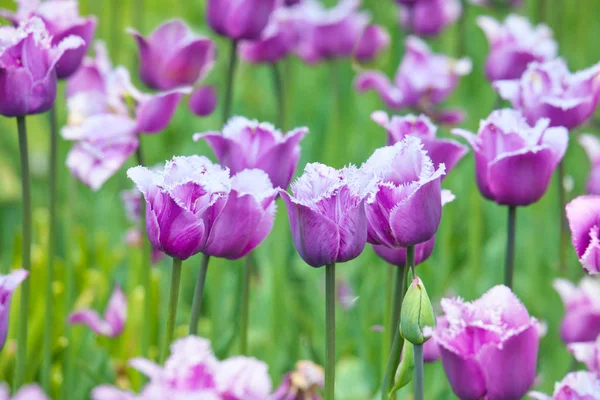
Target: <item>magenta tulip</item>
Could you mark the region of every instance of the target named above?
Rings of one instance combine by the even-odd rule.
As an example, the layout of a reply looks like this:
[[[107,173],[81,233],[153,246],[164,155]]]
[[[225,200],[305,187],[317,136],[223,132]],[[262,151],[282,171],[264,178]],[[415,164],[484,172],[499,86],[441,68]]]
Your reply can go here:
[[[587,342],[572,343],[567,346],[569,350],[577,361],[585,364],[589,371],[600,375],[600,336],[595,341]]]
[[[207,0],[207,5],[206,14],[208,23],[213,30],[219,35],[226,36],[233,40],[255,40],[259,38],[277,4],[277,0]]]
[[[525,206],[536,202],[543,196],[547,189],[554,170],[564,155],[568,144],[568,131],[562,127],[548,128],[550,121],[546,119],[539,120],[535,126],[529,126],[521,113],[510,109],[493,111],[486,120],[482,121],[477,135],[461,129],[454,129],[453,133],[466,139],[472,147],[475,154],[475,172],[477,184],[483,196],[502,205],[515,206]]]
[[[206,85],[208,86],[201,86],[194,90],[189,99],[189,107],[190,111],[196,115],[202,117],[210,115],[216,109],[217,103],[217,95],[215,87]]]
[[[583,371],[579,371],[575,372],[571,372],[565,376],[562,381],[556,383],[553,395],[551,396],[538,392],[530,392],[528,396],[533,399],[540,400],[600,400],[600,376],[591,372]]]
[[[529,316],[527,310],[507,286],[495,286],[480,298],[472,302],[466,302],[461,299],[443,299],[441,305],[447,319],[447,326],[438,326],[434,332],[433,339],[439,344],[444,368],[454,393],[461,399],[476,399],[485,398],[489,400],[520,399],[525,395],[534,382],[540,334],[540,328],[536,319]]]
[[[462,13],[462,6],[460,0],[429,0],[425,1],[417,1],[413,4],[405,5],[400,4],[400,22],[404,29],[414,34],[424,36],[435,36],[441,33],[447,27],[458,20]]]
[[[324,375],[322,367],[310,361],[297,361],[295,370],[285,374],[282,382],[273,394],[272,400],[322,400],[320,394],[324,385]]]
[[[41,388],[36,384],[30,384],[20,387],[12,397],[10,396],[10,392],[9,388],[6,384],[0,383],[0,400],[49,400],[49,397],[47,397]]]
[[[391,39],[386,29],[382,26],[371,24],[364,29],[362,34],[359,38],[354,51],[354,58],[363,62],[367,62],[375,58],[380,52],[388,47],[391,41]]]
[[[565,308],[565,314],[561,323],[560,333],[562,341],[568,344],[579,342],[587,342],[594,341],[600,334],[600,283],[592,278],[586,277],[581,280],[578,287],[566,279],[556,279],[553,284],[554,287],[560,296]]]
[[[27,277],[29,273],[23,269],[19,269],[13,271],[7,275],[0,275],[0,352],[3,348],[7,338],[9,323],[9,314],[12,295],[16,289]]]
[[[600,195],[600,139],[593,135],[589,134],[581,134],[579,137],[579,142],[586,152],[589,158],[591,165],[591,169],[586,188],[588,194],[593,194]]]
[[[83,309],[70,314],[69,319],[69,324],[82,324],[86,325],[96,333],[96,334],[113,338],[119,336],[124,330],[127,317],[127,301],[124,293],[121,288],[117,285],[114,290],[110,298],[103,317],[100,317],[96,311],[89,309]]]
[[[566,207],[566,213],[572,236],[572,242],[575,250],[584,269],[591,275],[597,275],[600,271],[600,225],[599,221],[600,215],[600,196],[592,195],[578,197],[570,202]]]

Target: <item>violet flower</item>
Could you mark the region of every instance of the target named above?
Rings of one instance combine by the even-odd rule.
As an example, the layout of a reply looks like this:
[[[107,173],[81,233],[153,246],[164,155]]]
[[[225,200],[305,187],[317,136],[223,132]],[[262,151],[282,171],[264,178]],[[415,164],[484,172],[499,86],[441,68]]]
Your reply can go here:
[[[57,87],[57,63],[68,50],[78,49],[84,45],[83,39],[75,36],[69,36],[54,45],[51,37],[40,18],[34,17],[24,21],[16,28],[8,26],[0,26],[0,115],[8,117],[18,117],[45,112],[51,108],[55,100]]]
[[[428,0],[426,1],[417,1],[412,4],[406,5],[400,4],[400,23],[404,29],[414,34],[422,36],[435,36],[440,34],[444,29],[458,20],[463,12],[460,0]]]
[[[280,188],[280,193],[287,207],[292,237],[297,250],[303,260],[312,267],[320,267],[337,262],[345,262],[358,257],[364,248],[367,237],[367,222],[364,205],[366,194],[361,186],[359,174],[355,167],[349,167],[339,170],[317,163],[306,164],[303,175],[291,185],[293,196]]]
[[[490,47],[485,66],[485,72],[489,81],[519,79],[526,69],[529,63],[536,61],[540,62],[552,60],[556,57],[558,49],[557,43],[553,39],[552,31],[544,24],[540,24],[534,27],[526,17],[512,14],[506,18],[502,24],[489,16],[481,16],[477,17],[477,23],[486,36]]]
[[[275,187],[287,188],[292,178],[300,156],[300,148],[299,143],[308,132],[307,127],[297,128],[284,135],[271,124],[248,119],[238,116],[230,119],[221,132],[210,132],[193,135],[193,141],[206,140],[221,164],[231,170],[233,175],[245,169],[256,168],[266,172]]]
[[[207,21],[210,26],[217,34],[228,37],[233,40],[255,40],[259,38],[277,4],[277,0],[208,0],[206,11]]]
[[[590,342],[595,340],[600,334],[600,282],[589,277],[584,277],[577,286],[565,279],[554,279],[553,286],[561,298],[565,308],[565,314],[561,323],[560,331],[561,339],[567,344],[579,342]]]
[[[586,187],[587,193],[592,194],[600,195],[600,139],[593,135],[589,134],[581,134],[579,137],[579,142],[586,152],[590,160],[591,168]]]
[[[440,347],[443,365],[453,391],[460,399],[479,399],[484,397],[489,400],[516,399],[525,395],[534,382],[540,334],[537,320],[529,316],[526,308],[508,288],[500,285],[492,288],[480,298],[472,302],[466,302],[461,299],[442,299],[442,308],[448,321],[448,326],[438,326],[434,332],[433,337]]]
[[[441,110],[437,109],[438,104],[445,100],[454,90],[460,77],[469,74],[471,70],[471,61],[467,58],[456,60],[441,54],[433,54],[425,42],[414,36],[410,36],[405,40],[406,52],[392,83],[383,73],[376,71],[364,71],[355,80],[356,91],[363,92],[370,90],[376,91],[387,106],[394,110],[409,108],[415,109],[427,115],[438,122],[456,123],[462,119],[462,112],[458,110]]]
[[[296,364],[296,370],[286,373],[280,385],[273,394],[272,400],[322,400],[320,393],[324,386],[324,373],[322,367],[310,361],[298,361]]]
[[[127,30],[136,40],[139,53],[140,76],[143,83],[148,87],[155,90],[170,90],[185,86],[192,86],[205,76],[214,64],[216,56],[216,47],[211,39],[199,36],[193,33],[185,22],[179,19],[165,22],[155,29],[147,39],[132,28]]]
[[[3,348],[7,338],[9,323],[9,314],[12,295],[16,289],[27,277],[29,273],[23,269],[17,269],[6,275],[0,275],[0,352]]]
[[[600,62],[593,66],[575,73],[570,73],[564,60],[560,58],[543,63],[534,62],[530,63],[520,79],[493,82],[494,88],[502,98],[511,102],[514,108],[521,110],[531,124],[542,118],[549,118],[551,126],[563,126],[570,130],[577,127],[586,121],[594,112],[600,100]]]
[[[600,337],[594,341],[590,342],[584,342],[572,343],[567,346],[569,350],[577,361],[585,364],[589,371],[600,375]]]
[[[563,380],[555,384],[554,392],[552,396],[547,395],[539,392],[531,392],[527,395],[532,399],[541,400],[600,400],[600,377],[596,374],[585,371],[569,372]]]
[[[7,384],[0,383],[0,400],[49,400],[49,399],[40,387],[36,384],[30,384],[20,387],[15,394],[11,398],[10,394],[10,390]]]
[[[27,21],[33,17],[38,17],[42,20],[49,34],[52,46],[59,46],[62,41],[69,37],[79,37],[83,41],[81,45],[67,49],[60,57],[56,63],[56,72],[58,79],[64,79],[70,77],[80,66],[95,33],[97,22],[95,17],[80,17],[79,12],[79,5],[77,0],[17,0],[17,11],[13,13],[7,10],[0,10],[0,16],[6,18],[16,26]]]
[[[136,248],[142,248],[143,244],[143,233],[140,228],[135,227],[128,230],[125,234],[125,238],[124,240],[127,245]],[[152,248],[151,253],[151,261],[152,265],[156,265],[165,257],[165,253],[157,249]]]
[[[546,119],[539,120],[534,126],[529,126],[520,112],[509,109],[493,111],[487,119],[482,121],[477,135],[461,129],[453,129],[453,133],[466,139],[472,147],[475,155],[475,172],[477,184],[483,196],[502,205],[515,206],[525,206],[536,202],[543,196],[547,189],[554,170],[564,155],[568,144],[568,131],[562,127],[549,127],[550,121]]]
[[[96,334],[113,338],[119,336],[124,330],[127,317],[127,300],[125,295],[121,288],[117,285],[114,290],[105,309],[103,318],[96,311],[89,309],[84,309],[71,313],[68,320],[70,324],[82,324],[86,325],[96,333]]]
[[[595,275],[600,272],[600,225],[599,221],[600,213],[600,196],[592,195],[578,197],[570,202],[566,207],[566,213],[572,236],[572,243],[582,265],[588,274]]]
[[[214,87],[209,85],[200,86],[194,90],[190,96],[188,104],[190,111],[194,114],[198,116],[203,117],[210,115],[216,109],[217,103],[217,93]]]

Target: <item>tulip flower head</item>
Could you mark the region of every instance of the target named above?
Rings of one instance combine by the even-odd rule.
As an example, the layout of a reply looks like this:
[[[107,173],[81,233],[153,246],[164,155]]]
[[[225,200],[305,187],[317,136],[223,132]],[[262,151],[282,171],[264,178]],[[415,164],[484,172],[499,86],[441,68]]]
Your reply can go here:
[[[432,336],[440,347],[443,365],[453,391],[460,399],[478,399],[484,397],[489,400],[516,399],[525,395],[534,382],[540,334],[537,320],[529,316],[527,310],[508,287],[500,285],[492,288],[480,298],[472,302],[466,302],[461,299],[442,299],[441,305],[447,320],[447,326],[439,325]]]
[[[572,243],[582,265],[588,274],[595,275],[600,272],[600,196],[592,195],[581,196],[571,201],[566,207],[566,213],[572,236]]]
[[[113,338],[118,336],[123,332],[127,316],[127,301],[124,293],[120,287],[116,286],[106,308],[103,319],[96,311],[89,309],[85,309],[74,312],[69,316],[69,324],[82,324],[86,325],[96,333],[96,334]]]
[[[528,64],[534,61],[541,62],[552,60],[556,57],[558,49],[557,43],[554,41],[551,29],[543,23],[533,27],[527,18],[511,13],[502,24],[489,16],[481,16],[477,18],[477,23],[487,37],[490,47],[485,66],[485,72],[489,81],[519,79],[527,68]]]
[[[0,400],[49,400],[49,397],[47,397],[41,388],[36,384],[31,384],[20,387],[14,395],[15,396],[10,397],[10,391],[8,385],[0,382]]]
[[[557,279],[552,283],[555,289],[561,298],[565,308],[565,314],[561,323],[560,334],[563,341],[568,344],[579,342],[590,342],[595,340],[600,334],[600,282],[589,277],[584,277],[581,281],[578,286],[565,279]]]
[[[138,47],[140,62],[140,77],[146,86],[155,90],[171,90],[179,87],[192,86],[206,75],[213,65],[216,57],[216,47],[212,40],[194,34],[182,20],[172,20],[162,24],[147,38],[131,28],[127,32],[134,37]]]
[[[579,137],[579,142],[586,152],[590,160],[591,165],[591,169],[586,188],[588,194],[600,195],[600,139],[593,135],[589,134],[581,134]]]
[[[441,33],[447,27],[458,20],[462,13],[462,6],[460,0],[429,0],[425,1],[417,1],[413,4],[405,5],[400,4],[400,22],[404,29],[416,35],[429,36],[435,36]]]
[[[271,15],[277,5],[277,0],[208,0],[206,12],[207,21],[210,26],[217,34],[228,37],[233,40],[255,40],[260,38],[262,32],[268,24]]]
[[[9,316],[10,307],[12,295],[16,288],[28,277],[28,272],[23,269],[19,269],[13,271],[7,275],[0,275],[0,352],[3,348],[8,334]]]
[[[600,378],[598,375],[591,372],[583,371],[578,371],[576,372],[569,372],[562,381],[556,383],[553,395],[551,396],[538,392],[529,392],[528,397],[538,400],[600,400]]]
[[[310,361],[297,361],[295,370],[286,374],[283,379],[281,385],[277,388],[273,394],[273,400],[322,400],[320,393],[324,386],[324,373],[322,367]]]
[[[534,62],[530,63],[520,79],[497,81],[493,83],[494,88],[503,99],[510,101],[514,108],[521,110],[531,125],[541,118],[549,118],[551,126],[563,126],[569,129],[576,128],[585,122],[594,112],[600,100],[600,62],[593,66],[575,73],[571,73],[563,59],[557,59],[542,63]]]
[[[536,202],[543,196],[547,189],[554,170],[564,155],[568,144],[568,131],[562,127],[549,127],[550,123],[549,119],[540,119],[534,126],[530,126],[520,112],[509,109],[493,111],[486,120],[482,121],[477,135],[461,129],[453,129],[453,133],[466,139],[472,147],[475,154],[476,181],[480,191],[484,197],[501,205],[516,206],[525,206]]]

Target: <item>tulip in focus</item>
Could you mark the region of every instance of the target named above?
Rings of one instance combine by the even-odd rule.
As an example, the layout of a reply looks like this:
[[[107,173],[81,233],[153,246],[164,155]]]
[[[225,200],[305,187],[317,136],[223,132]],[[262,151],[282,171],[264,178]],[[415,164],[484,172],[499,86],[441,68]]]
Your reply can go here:
[[[569,350],[577,361],[585,364],[589,371],[600,375],[600,336],[594,341],[590,342],[586,342],[572,343],[567,346]]]
[[[29,273],[23,269],[19,269],[11,272],[7,275],[0,275],[0,352],[3,348],[7,338],[9,323],[9,314],[12,295],[16,289],[27,277]]]
[[[277,388],[273,394],[273,400],[323,400],[320,394],[324,385],[324,373],[322,367],[310,361],[297,361],[295,370],[286,374],[283,379],[281,385]]]
[[[466,139],[472,147],[475,155],[475,172],[477,184],[483,196],[502,205],[515,206],[524,206],[537,202],[547,190],[552,174],[564,155],[568,144],[568,131],[562,127],[549,127],[550,123],[549,119],[541,119],[533,126],[529,125],[520,112],[509,109],[493,111],[486,120],[482,121],[477,135],[461,129],[454,129],[453,133]]]
[[[569,372],[562,381],[556,383],[553,395],[551,396],[538,392],[529,392],[528,397],[537,400],[600,400],[600,377],[596,374],[585,371],[578,371],[576,372]]]
[[[541,62],[553,60],[557,56],[558,45],[553,39],[552,30],[544,24],[533,27],[527,18],[512,13],[505,20],[503,24],[488,16],[481,16],[477,17],[477,23],[486,36],[490,47],[485,66],[485,72],[489,81],[519,79],[527,68],[528,64],[534,61]]]
[[[417,1],[413,4],[405,5],[400,5],[400,23],[404,29],[414,34],[425,36],[435,36],[441,33],[444,29],[458,20],[462,13],[462,6],[460,0],[428,0],[424,1]]]
[[[589,195],[578,197],[570,202],[566,207],[566,213],[572,236],[572,243],[582,265],[588,274],[596,276],[600,271],[600,196]]]
[[[20,387],[15,394],[11,398],[9,389],[8,384],[0,383],[0,400],[49,400],[49,397],[47,397],[41,388],[36,384],[31,384]]]
[[[260,38],[262,31],[268,24],[271,14],[275,9],[277,4],[277,0],[208,0],[206,11],[207,21],[210,26],[217,34],[228,37],[233,40],[255,40]]]
[[[124,293],[120,287],[116,286],[106,308],[103,319],[96,311],[89,309],[83,309],[70,314],[69,319],[69,324],[82,324],[86,325],[96,333],[96,334],[113,338],[119,336],[124,330],[127,317],[127,301]]]
[[[591,169],[586,188],[588,194],[600,195],[600,141],[596,136],[589,134],[581,134],[579,137],[579,142],[586,152],[590,160],[591,165]]]
[[[560,332],[561,339],[567,344],[579,342],[593,342],[600,334],[600,282],[590,277],[584,277],[577,286],[565,279],[557,279],[552,283],[561,298],[565,308],[565,314],[561,323]]]
[[[438,325],[433,337],[440,347],[443,365],[453,391],[460,399],[479,399],[484,397],[488,400],[519,399],[525,395],[534,382],[540,334],[537,320],[529,316],[526,308],[508,288],[500,285],[492,288],[480,298],[472,302],[466,302],[459,298],[442,300],[441,304],[447,320],[447,326]]]

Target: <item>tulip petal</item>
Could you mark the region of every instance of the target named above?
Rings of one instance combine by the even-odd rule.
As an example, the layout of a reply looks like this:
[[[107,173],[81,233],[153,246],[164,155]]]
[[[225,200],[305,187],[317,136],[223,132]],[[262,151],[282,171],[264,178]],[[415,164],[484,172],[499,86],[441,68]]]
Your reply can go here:
[[[190,109],[195,115],[203,117],[210,115],[215,110],[217,103],[217,95],[216,91],[213,86],[201,86],[193,92],[189,99],[189,103],[188,104]],[[194,134],[194,141],[197,141],[196,136],[199,134]]]
[[[455,394],[462,400],[480,400],[486,393],[486,381],[482,370],[472,356],[463,356],[450,349],[442,342],[438,341],[442,358],[443,365],[450,384]]]
[[[163,72],[165,82],[162,83],[161,89],[166,90],[180,86],[194,85],[198,81],[212,68],[214,61],[216,51],[214,43],[209,39],[198,39],[178,49],[167,61]]]
[[[581,134],[579,137],[579,142],[586,152],[592,164],[600,163],[600,139],[594,135],[590,134]]]
[[[447,139],[436,139],[434,140],[423,140],[424,148],[431,159],[434,165],[444,164],[446,168],[447,173],[451,171],[454,167],[468,152],[468,148],[465,146],[455,141]]]
[[[299,143],[308,132],[308,128],[302,127],[293,130],[285,135],[283,142],[276,144],[263,155],[256,165],[256,167],[268,172],[274,187],[279,187],[286,189],[289,185],[297,166],[300,154],[300,150]]]
[[[566,214],[569,224],[572,236],[572,243],[579,258],[583,257],[587,250],[591,239],[590,233],[594,225],[598,224],[598,215],[600,215],[600,197],[592,195],[578,197],[571,201],[566,207]]]
[[[345,208],[345,212],[338,224],[340,240],[339,248],[336,260],[338,262],[343,262],[351,260],[359,256],[365,247],[367,236],[367,219],[365,213],[364,200],[355,205]]]
[[[367,71],[360,74],[356,79],[354,84],[357,91],[362,92],[373,90],[377,92],[387,106],[393,109],[402,108],[404,105],[402,92],[392,84],[388,77],[381,73],[376,71]]]
[[[142,133],[151,134],[156,133],[164,129],[170,121],[174,113],[179,101],[183,94],[190,91],[179,90],[153,96],[142,102],[137,112],[137,122],[136,131]]]

